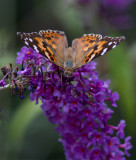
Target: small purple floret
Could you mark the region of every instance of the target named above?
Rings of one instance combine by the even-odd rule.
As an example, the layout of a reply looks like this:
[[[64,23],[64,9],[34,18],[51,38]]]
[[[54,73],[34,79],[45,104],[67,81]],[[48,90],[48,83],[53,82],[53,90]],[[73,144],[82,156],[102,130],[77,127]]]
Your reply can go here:
[[[0,82],[0,86],[3,86],[3,88],[6,84],[5,79],[2,79]]]

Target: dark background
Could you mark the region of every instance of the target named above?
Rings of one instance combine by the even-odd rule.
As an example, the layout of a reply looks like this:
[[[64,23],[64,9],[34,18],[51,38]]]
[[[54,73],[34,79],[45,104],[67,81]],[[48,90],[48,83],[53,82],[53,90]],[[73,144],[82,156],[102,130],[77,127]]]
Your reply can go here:
[[[69,44],[70,46],[73,39],[81,36],[85,33],[99,33],[103,35],[114,36],[125,36],[126,40],[115,49],[95,60],[98,63],[97,68],[100,78],[104,80],[110,79],[111,81],[110,88],[119,93],[120,97],[117,108],[111,108],[115,110],[113,116],[109,124],[117,125],[121,119],[125,119],[127,125],[125,129],[126,136],[131,135],[133,140],[131,140],[133,147],[130,152],[132,157],[126,159],[136,160],[135,150],[136,152],[136,126],[135,128],[136,120],[136,70],[135,72],[136,64],[136,5],[135,1],[129,0],[52,0],[7,0],[0,0],[0,67],[7,64],[12,63],[15,68],[16,64],[16,54],[24,44],[21,41],[16,35],[16,31],[32,32],[47,29],[61,30],[65,32],[67,36]],[[50,124],[40,108],[40,103],[36,105],[29,100],[29,93],[25,92],[25,100],[20,100],[17,95],[11,97],[11,89],[6,89],[0,92],[0,110],[1,108],[0,116],[0,160],[64,160],[65,158],[62,145],[58,141],[58,133],[54,130],[54,126]]]

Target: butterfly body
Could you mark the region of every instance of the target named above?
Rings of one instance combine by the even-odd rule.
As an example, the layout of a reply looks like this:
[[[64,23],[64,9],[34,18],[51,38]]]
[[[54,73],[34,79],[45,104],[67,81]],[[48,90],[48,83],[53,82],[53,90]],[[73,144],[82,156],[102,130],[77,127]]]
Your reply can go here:
[[[69,76],[71,76],[73,74],[74,68],[74,58],[72,53],[72,49],[70,46],[66,51],[65,53],[65,57],[63,67],[64,65],[64,75]]]
[[[107,37],[109,36],[102,37],[102,35],[96,34],[85,34],[80,38],[74,39],[72,42],[72,46],[68,47],[67,39],[64,32],[55,30],[41,30],[39,33],[35,32],[28,33],[24,33],[18,32],[17,34],[25,43],[27,45],[34,49],[37,52],[48,58],[51,62],[59,66],[64,70],[64,74],[67,76],[71,76],[75,70],[76,69],[89,62],[93,59],[101,55],[103,55],[110,50],[116,47],[119,43],[125,39],[125,37],[124,36],[120,37]]]

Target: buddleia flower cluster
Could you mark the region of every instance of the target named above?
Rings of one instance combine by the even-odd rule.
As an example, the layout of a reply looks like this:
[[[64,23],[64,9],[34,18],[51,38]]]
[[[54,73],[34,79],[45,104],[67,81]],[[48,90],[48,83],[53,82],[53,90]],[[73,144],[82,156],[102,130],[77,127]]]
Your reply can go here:
[[[83,66],[79,69],[74,72],[73,76],[69,77],[64,76],[62,70],[57,66],[53,64],[32,49],[31,48],[23,47],[20,52],[17,53],[16,63],[21,66],[13,68],[12,64],[3,67],[2,70],[4,77],[0,82],[1,89],[8,87],[11,87],[11,91],[12,95],[17,94],[21,99],[25,98],[23,94],[27,88],[30,93],[30,100],[36,102],[37,105],[40,100],[42,103],[41,107],[44,113],[52,124],[56,124],[56,130],[59,134],[59,142],[61,142],[64,148],[65,154],[67,160],[125,160],[125,157],[131,155],[128,152],[132,147],[130,142],[131,136],[125,137],[124,129],[126,125],[124,120],[121,120],[117,126],[114,126],[108,123],[112,116],[113,111],[108,105],[112,107],[117,107],[116,101],[120,98],[117,92],[113,92],[112,89],[109,89],[110,80],[104,81],[99,79],[97,71],[95,70],[96,66],[96,63],[92,61],[92,62]]]
[[[70,6],[75,6],[73,7],[79,10],[80,8],[80,13],[82,10],[82,16],[83,24],[87,27],[91,26],[89,25],[90,21],[93,22],[100,24],[100,31],[103,26],[105,29],[105,24],[104,26],[101,24],[105,22],[105,20],[112,26],[117,29],[127,29],[132,27],[133,23],[133,19],[129,11],[133,4],[134,0],[76,0],[69,2],[70,4]],[[102,18],[102,23],[100,23],[101,21]],[[93,26],[89,27],[92,28]],[[98,18],[98,23],[97,21]],[[95,23],[90,23],[93,24]]]

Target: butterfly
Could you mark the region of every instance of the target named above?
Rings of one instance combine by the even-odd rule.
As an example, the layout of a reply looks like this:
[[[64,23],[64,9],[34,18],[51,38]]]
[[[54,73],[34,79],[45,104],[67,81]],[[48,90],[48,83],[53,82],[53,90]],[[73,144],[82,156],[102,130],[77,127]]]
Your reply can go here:
[[[125,37],[124,36],[118,37],[113,37],[103,36],[99,34],[84,34],[81,38],[77,38],[72,41],[72,46],[68,47],[67,39],[65,34],[63,31],[53,30],[40,30],[42,31],[27,33],[17,32],[17,34],[20,38],[20,39],[24,41],[26,45],[30,46],[32,48],[37,52],[46,57],[53,63],[61,67],[64,71],[64,75],[68,76],[72,76],[73,72],[78,68],[89,62],[99,56],[103,55],[110,50],[116,47],[119,43],[125,39]]]

